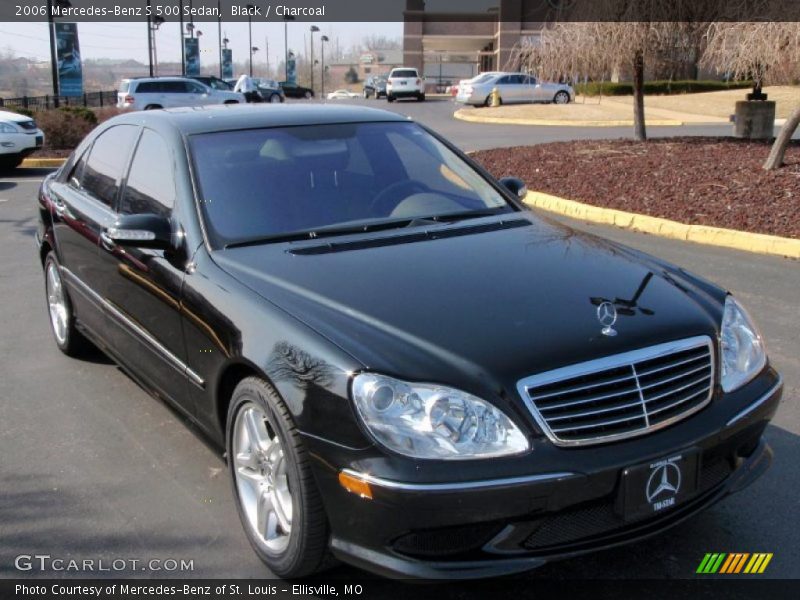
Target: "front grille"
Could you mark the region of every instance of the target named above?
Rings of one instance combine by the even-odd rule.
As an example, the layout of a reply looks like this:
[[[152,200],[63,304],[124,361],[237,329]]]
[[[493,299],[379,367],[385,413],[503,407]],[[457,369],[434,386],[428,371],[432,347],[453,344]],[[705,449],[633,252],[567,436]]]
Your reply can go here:
[[[711,340],[704,335],[570,366],[530,377],[519,382],[518,389],[537,422],[553,443],[564,446],[583,445],[613,441],[639,435],[667,426],[701,409],[710,401],[714,383],[714,364]]]

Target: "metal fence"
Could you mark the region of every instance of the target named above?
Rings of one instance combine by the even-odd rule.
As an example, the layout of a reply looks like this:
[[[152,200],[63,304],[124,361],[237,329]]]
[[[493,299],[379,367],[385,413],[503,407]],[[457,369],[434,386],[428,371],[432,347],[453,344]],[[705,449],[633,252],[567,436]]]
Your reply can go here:
[[[17,98],[0,98],[0,108],[21,108],[31,110],[46,110],[56,108],[60,106],[75,106],[94,107],[115,106],[117,101],[117,90],[109,91],[89,92],[77,97],[53,96],[49,95],[32,97],[25,96]]]

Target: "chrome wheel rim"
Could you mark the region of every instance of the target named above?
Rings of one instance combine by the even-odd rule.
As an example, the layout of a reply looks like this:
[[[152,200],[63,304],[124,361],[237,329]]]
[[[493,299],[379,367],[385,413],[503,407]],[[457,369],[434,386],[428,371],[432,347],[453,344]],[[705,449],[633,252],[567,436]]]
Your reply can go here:
[[[51,326],[54,334],[58,343],[62,345],[66,342],[68,327],[68,313],[62,281],[55,263],[52,262],[48,263],[46,277],[46,289]]]
[[[270,97],[270,102],[273,103],[280,103],[280,97],[276,95],[274,95]]]
[[[293,514],[293,501],[288,479],[287,462],[281,442],[276,430],[270,423],[264,410],[254,403],[248,402],[239,410],[234,425],[232,448],[235,478],[240,503],[247,522],[259,544],[276,553],[286,549],[290,538]]]
[[[557,104],[566,104],[568,101],[568,97],[565,93],[561,92],[562,93],[557,94],[555,100]]]

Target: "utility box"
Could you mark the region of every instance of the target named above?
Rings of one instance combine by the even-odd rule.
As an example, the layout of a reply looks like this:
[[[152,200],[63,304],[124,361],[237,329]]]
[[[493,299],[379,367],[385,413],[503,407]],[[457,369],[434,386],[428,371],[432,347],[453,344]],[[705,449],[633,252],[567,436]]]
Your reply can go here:
[[[737,101],[735,107],[734,130],[734,136],[738,138],[766,140],[773,138],[776,107],[775,101]]]

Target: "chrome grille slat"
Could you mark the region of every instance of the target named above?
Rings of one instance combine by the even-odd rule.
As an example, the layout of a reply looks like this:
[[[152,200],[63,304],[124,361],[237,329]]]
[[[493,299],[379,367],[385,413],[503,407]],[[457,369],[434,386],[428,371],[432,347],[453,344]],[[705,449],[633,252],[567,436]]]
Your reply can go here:
[[[560,421],[568,419],[578,419],[583,417],[601,413],[610,412],[627,408],[641,406],[641,401],[637,399],[636,401],[627,404],[621,405],[589,411],[564,415],[560,415],[548,418],[548,422]]]
[[[708,392],[708,388],[705,389],[685,397],[679,400],[662,407],[657,408],[653,410],[647,411],[650,416],[656,415],[660,413],[675,407],[695,397]]]
[[[679,380],[689,375],[705,370],[709,367],[705,365],[689,371],[684,372],[669,378],[660,380],[640,386],[643,391],[655,387],[663,385],[672,381]],[[643,376],[639,375],[639,380],[641,380]]]
[[[579,386],[556,392],[545,393],[537,395],[537,399],[541,400],[551,396],[554,396],[573,393],[579,391],[583,391],[587,389],[609,385],[635,379],[632,374],[627,376],[609,380],[597,383]]]
[[[639,373],[640,377],[646,377],[653,374],[661,371],[701,360],[706,360],[710,357],[707,353],[702,355],[679,361],[674,363],[670,363],[664,366],[658,367],[643,371]]]
[[[635,387],[632,388],[591,398],[565,402],[563,403],[544,406],[540,407],[540,410],[545,411],[585,404],[591,402],[603,400],[620,396],[627,394],[638,394],[638,389]]]
[[[698,336],[560,368],[523,379],[516,384],[520,394],[544,433],[558,446],[572,446],[604,443],[645,434],[684,419],[705,407],[710,402],[714,388],[714,347],[709,336]]]

